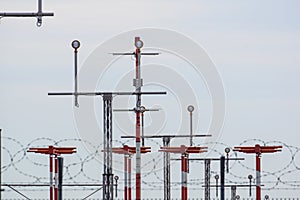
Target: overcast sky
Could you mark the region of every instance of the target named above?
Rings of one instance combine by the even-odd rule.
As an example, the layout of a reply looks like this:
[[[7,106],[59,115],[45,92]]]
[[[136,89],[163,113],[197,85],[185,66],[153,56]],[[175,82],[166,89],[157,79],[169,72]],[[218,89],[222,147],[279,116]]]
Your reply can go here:
[[[235,0],[221,1],[181,1],[175,0],[159,1],[115,0],[111,1],[81,0],[52,0],[44,1],[43,10],[56,13],[54,17],[43,18],[42,28],[35,27],[36,19],[4,18],[0,20],[0,90],[1,94],[0,107],[0,126],[3,130],[3,135],[14,138],[25,144],[39,137],[48,137],[57,140],[64,138],[75,138],[81,135],[78,131],[74,117],[72,98],[55,98],[46,96],[49,91],[67,91],[73,89],[73,56],[70,44],[73,39],[79,39],[82,43],[79,56],[79,64],[81,68],[94,50],[103,43],[120,34],[129,31],[146,28],[167,29],[181,34],[192,40],[202,47],[214,64],[223,82],[226,99],[226,113],[223,129],[217,140],[231,146],[238,145],[245,140],[254,138],[266,141],[281,141],[290,145],[299,146],[299,134],[300,92],[298,88],[300,84],[299,76],[300,72],[300,42],[299,38],[300,28],[299,0],[267,0],[263,1],[253,0],[239,1]],[[36,11],[36,0],[0,0],[0,11]],[[180,128],[189,130],[186,112],[178,118],[169,113],[167,121],[172,124],[172,120],[183,120]],[[199,114],[204,124],[198,125],[197,132],[207,132],[211,116],[207,109],[208,117]],[[192,75],[181,73],[185,80],[193,79]],[[128,63],[134,66],[134,61],[123,59],[119,63]],[[192,88],[200,87],[196,81],[190,83]],[[202,106],[207,104],[207,90]],[[160,132],[169,131],[168,124]],[[151,106],[161,104],[150,101]],[[134,90],[130,81],[128,88]],[[108,78],[116,76],[108,73]],[[250,165],[254,163],[250,155]],[[144,41],[145,46],[152,45]],[[161,53],[162,60],[166,57]],[[119,49],[124,49],[121,43]],[[267,155],[274,158],[276,155]],[[153,62],[148,58],[149,63]]]

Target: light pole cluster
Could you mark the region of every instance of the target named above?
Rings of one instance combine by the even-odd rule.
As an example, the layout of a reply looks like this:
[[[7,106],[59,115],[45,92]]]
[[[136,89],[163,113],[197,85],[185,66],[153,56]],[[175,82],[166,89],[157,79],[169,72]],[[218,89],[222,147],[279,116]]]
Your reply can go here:
[[[74,147],[58,147],[50,146],[47,148],[31,148],[26,151],[28,152],[32,152],[36,153],[49,155],[49,163],[50,169],[49,167],[50,177],[50,200],[62,200],[62,179],[63,161],[62,157],[59,157],[63,154],[71,154],[76,153],[76,148]],[[54,169],[54,177],[53,174],[53,167]],[[54,185],[53,182],[53,178],[54,180]],[[53,164],[53,160],[54,158],[54,162]]]

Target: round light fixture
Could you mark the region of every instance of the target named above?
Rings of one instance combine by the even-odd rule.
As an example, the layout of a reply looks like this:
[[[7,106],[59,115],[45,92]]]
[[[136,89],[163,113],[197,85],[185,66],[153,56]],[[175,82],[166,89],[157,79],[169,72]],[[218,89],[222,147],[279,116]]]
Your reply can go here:
[[[189,105],[187,108],[187,109],[189,112],[193,112],[194,110],[194,106],[193,105]]]
[[[251,179],[254,177],[252,175],[248,175],[248,179],[252,180]]]
[[[140,49],[141,48],[143,47],[143,42],[141,40],[137,40],[135,43],[136,48]]]
[[[74,40],[72,43],[72,47],[75,49],[78,49],[80,46],[80,42],[78,40]]]
[[[219,179],[219,175],[215,175],[215,179]]]
[[[228,148],[225,148],[225,153],[227,153],[227,155],[230,151],[230,148],[226,147]]]

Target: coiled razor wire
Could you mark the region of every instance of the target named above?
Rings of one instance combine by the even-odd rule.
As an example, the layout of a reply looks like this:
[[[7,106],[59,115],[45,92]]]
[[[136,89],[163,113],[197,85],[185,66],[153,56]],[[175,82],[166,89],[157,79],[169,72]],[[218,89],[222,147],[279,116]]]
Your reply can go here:
[[[64,146],[66,144],[73,144],[71,145],[78,144],[83,150],[85,145],[91,146],[90,150],[79,151],[75,154],[68,157],[64,163],[64,183],[70,183],[74,184],[85,183],[101,183],[101,167],[102,169],[101,155],[102,143],[96,146],[90,141],[84,140],[79,138],[63,139],[57,141],[50,138],[43,137],[35,139],[26,144],[22,144],[21,142],[14,138],[3,136],[3,140],[2,153],[8,158],[2,163],[1,170],[3,177],[12,171],[17,172],[21,177],[18,181],[18,175],[14,175],[12,180],[4,179],[3,183],[9,183],[13,182],[24,183],[24,177],[26,177],[26,184],[47,183],[49,178],[48,171],[48,162],[42,162],[33,159],[32,153],[28,153],[27,150],[32,147]],[[262,145],[269,145],[274,144],[283,146],[283,151],[288,154],[288,163],[275,171],[270,171],[262,170],[261,174],[264,186],[263,190],[283,190],[284,187],[287,190],[300,190],[300,181],[296,180],[289,180],[287,177],[296,173],[299,177],[300,167],[296,162],[296,158],[300,159],[300,148],[295,146],[289,145],[280,141],[265,141],[257,139],[249,139],[240,143],[239,146],[250,144],[252,145],[258,143]],[[163,184],[162,167],[163,157],[161,153],[160,156],[156,156],[144,162],[143,167],[152,167],[142,174],[142,181],[145,186],[142,190],[163,190]],[[238,169],[241,168],[250,172],[255,172],[254,163],[251,165],[247,165],[242,161],[237,160],[235,161],[230,161],[229,173],[226,179],[227,183],[240,185],[249,183],[249,179],[245,176],[238,173]],[[219,157],[224,155],[224,148],[229,146],[227,144],[219,142],[206,143],[196,144],[196,146],[209,146],[208,151],[215,156]],[[204,182],[204,173],[201,177],[190,177],[188,182],[190,190],[202,189]],[[152,147],[159,148],[161,144],[156,140],[151,139],[146,142],[151,144]],[[171,180],[171,186],[174,186],[174,191],[181,184],[178,180]],[[120,176],[119,183],[123,184],[124,180],[122,174],[122,170],[118,170],[114,172]],[[114,140],[115,145],[121,146],[131,141]],[[116,165],[123,166],[123,159],[116,159],[112,161]],[[35,174],[35,169],[43,169],[45,175],[41,176]],[[218,169],[211,168],[211,175],[218,175]],[[231,149],[230,157],[237,158],[238,154]],[[80,187],[81,190],[88,190],[91,188],[85,187]],[[201,161],[193,161],[193,163],[201,165]],[[171,165],[179,165],[175,160]],[[42,190],[33,188],[30,190]],[[243,157],[243,154],[238,155]],[[179,174],[175,177],[180,177]],[[219,166],[218,162],[216,165]]]

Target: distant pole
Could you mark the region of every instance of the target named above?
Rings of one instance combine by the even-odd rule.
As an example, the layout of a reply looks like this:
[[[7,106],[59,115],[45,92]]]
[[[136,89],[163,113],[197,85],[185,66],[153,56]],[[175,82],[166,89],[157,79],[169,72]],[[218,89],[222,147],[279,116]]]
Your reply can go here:
[[[131,200],[132,198],[132,193],[131,195],[132,190],[131,189],[131,157],[129,154],[128,159],[128,200]]]
[[[193,105],[189,105],[187,109],[189,111],[190,115],[190,146],[193,146],[193,130],[192,117],[192,113],[194,110],[194,106]]]
[[[39,27],[42,25],[42,18],[45,16],[54,16],[54,13],[47,13],[42,11],[42,0],[38,0],[38,6],[37,4],[38,9],[37,12],[27,12],[23,13],[19,12],[1,12],[0,15],[0,20],[3,17],[36,17],[37,19],[36,25]]]
[[[249,184],[249,195],[251,198],[252,193],[251,195],[252,186],[251,183],[252,185],[252,180],[253,176],[250,174],[249,176],[248,174]]]
[[[62,188],[63,182],[63,157],[58,157],[58,200],[63,200],[63,196],[62,194],[63,192]]]
[[[215,175],[216,183],[216,197],[218,197],[218,185],[219,175]]]
[[[144,147],[145,143],[144,145],[145,138],[144,140],[144,111],[142,111],[141,114],[141,120],[142,121],[141,124],[142,122],[141,127],[142,143],[142,147]]]
[[[261,160],[261,154],[264,153],[274,153],[282,150],[282,146],[261,146],[258,144],[257,144],[253,147],[250,146],[234,147],[234,151],[237,151],[250,154],[256,154],[256,200],[261,200]]]
[[[204,161],[205,171],[205,200],[210,200],[210,167],[211,161],[209,159],[205,159]]]
[[[236,186],[231,186],[231,200],[236,200]]]
[[[127,187],[128,181],[128,157],[127,159],[128,155],[124,154],[124,200],[128,200],[128,185]]]
[[[256,198],[257,200],[261,200],[261,171],[260,167],[261,163],[260,165],[261,160],[260,157],[261,155],[262,154],[258,153],[256,155]],[[256,144],[255,148],[259,148],[261,147],[257,147],[257,146]]]
[[[136,200],[140,200],[141,198],[141,123],[140,125],[141,118],[140,120],[141,114],[140,110],[141,108],[141,95],[139,94],[137,95],[136,96]],[[141,92],[142,84],[143,86],[141,75],[141,68],[140,64],[141,60],[141,48],[143,47],[143,43],[140,39],[140,37],[135,37],[135,43],[136,49],[135,54],[136,60],[135,65],[136,63],[136,76],[134,80],[134,85],[136,89],[135,92],[139,93]]]
[[[76,107],[79,107],[78,98],[78,94],[77,96],[78,90],[78,75],[77,77],[78,71],[78,61],[77,57],[78,53],[78,49],[80,46],[80,42],[78,40],[74,40],[71,44],[74,49],[74,80],[75,84],[74,85],[75,99],[75,103],[74,103]]]
[[[2,181],[2,171],[1,173],[2,169],[2,164],[1,159],[2,161],[2,155],[1,157],[2,153],[2,129],[0,129],[0,200],[2,199],[2,187],[1,189]]]
[[[170,154],[169,152],[165,152],[163,153],[164,159],[164,200],[171,200],[171,196],[170,181]],[[163,146],[168,147],[170,146],[170,142],[171,138],[169,137],[163,137]]]
[[[51,154],[49,154],[49,163],[50,167],[49,165],[50,171],[50,177],[49,175],[50,179],[50,200],[53,200],[53,190],[54,192],[53,188],[54,190],[53,185],[53,155]]]
[[[220,200],[225,200],[225,156],[221,156],[220,163]]]
[[[182,185],[182,200],[187,200],[187,172],[188,174],[187,165],[187,155],[183,153],[181,157],[182,177],[182,181],[181,179]]]
[[[54,199],[57,200],[58,200],[58,158],[56,154],[55,156],[55,180],[54,195]]]

